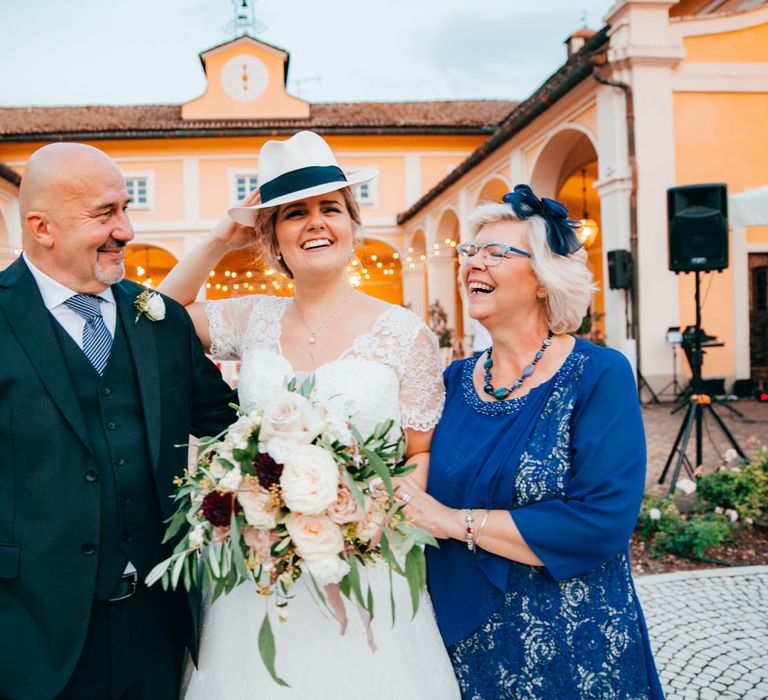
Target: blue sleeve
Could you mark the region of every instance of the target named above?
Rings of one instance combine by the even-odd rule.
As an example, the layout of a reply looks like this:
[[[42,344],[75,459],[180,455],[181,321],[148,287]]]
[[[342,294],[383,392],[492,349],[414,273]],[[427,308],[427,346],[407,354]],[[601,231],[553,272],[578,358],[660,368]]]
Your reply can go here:
[[[646,459],[644,428],[632,370],[625,357],[616,351],[602,350],[591,354],[581,378],[582,385],[571,418],[571,477],[563,499],[538,502],[510,512],[524,540],[558,581],[585,573],[625,550],[635,526],[644,490]]]

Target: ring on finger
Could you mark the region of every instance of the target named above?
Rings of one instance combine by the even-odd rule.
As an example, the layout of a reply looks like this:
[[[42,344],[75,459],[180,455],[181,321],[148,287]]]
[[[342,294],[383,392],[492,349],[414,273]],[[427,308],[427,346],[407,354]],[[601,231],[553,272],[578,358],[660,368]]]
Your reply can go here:
[[[408,504],[412,497],[411,493],[405,492],[404,492],[400,498],[401,502],[404,506]]]

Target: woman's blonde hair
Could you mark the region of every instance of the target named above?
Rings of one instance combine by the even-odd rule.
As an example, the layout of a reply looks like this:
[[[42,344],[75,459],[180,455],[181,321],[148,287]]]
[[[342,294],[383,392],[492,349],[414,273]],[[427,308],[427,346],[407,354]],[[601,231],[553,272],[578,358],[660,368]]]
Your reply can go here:
[[[478,206],[469,217],[470,236],[473,240],[483,226],[499,222],[523,222],[527,224],[526,233],[531,254],[531,263],[534,274],[546,293],[542,301],[548,327],[555,333],[573,333],[580,327],[589,307],[593,294],[597,289],[590,271],[586,264],[587,254],[583,248],[566,256],[558,255],[552,251],[547,241],[546,221],[541,217],[536,215],[521,220],[507,204],[489,203]]]
[[[288,277],[293,278],[292,273],[283,260],[278,255],[279,249],[276,234],[276,222],[279,206],[258,209],[254,225],[254,242],[260,261],[285,273]],[[353,234],[356,241],[362,224],[359,206],[350,188],[345,187],[337,191],[342,194],[345,205],[353,224]]]

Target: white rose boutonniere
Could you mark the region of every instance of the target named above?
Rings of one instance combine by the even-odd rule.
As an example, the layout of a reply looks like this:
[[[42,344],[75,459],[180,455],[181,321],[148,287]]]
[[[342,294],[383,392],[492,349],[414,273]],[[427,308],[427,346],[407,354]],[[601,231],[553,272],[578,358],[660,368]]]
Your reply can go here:
[[[135,318],[135,323],[137,323],[142,315],[146,315],[149,320],[154,321],[163,320],[166,312],[165,303],[161,295],[156,292],[149,290],[145,290],[138,295],[134,301],[134,305],[137,310],[137,314]]]

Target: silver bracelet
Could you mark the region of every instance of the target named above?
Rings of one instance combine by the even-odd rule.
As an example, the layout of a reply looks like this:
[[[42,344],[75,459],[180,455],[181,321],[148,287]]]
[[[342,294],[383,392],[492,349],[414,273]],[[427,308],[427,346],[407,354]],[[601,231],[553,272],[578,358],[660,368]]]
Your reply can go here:
[[[465,510],[465,522],[466,526],[465,531],[465,539],[468,550],[474,553],[475,549],[474,530],[473,525],[474,513],[474,509],[470,508]]]
[[[477,536],[474,543],[475,548],[478,548],[480,545],[480,539],[489,517],[490,510],[486,508],[485,513],[478,530]]]

